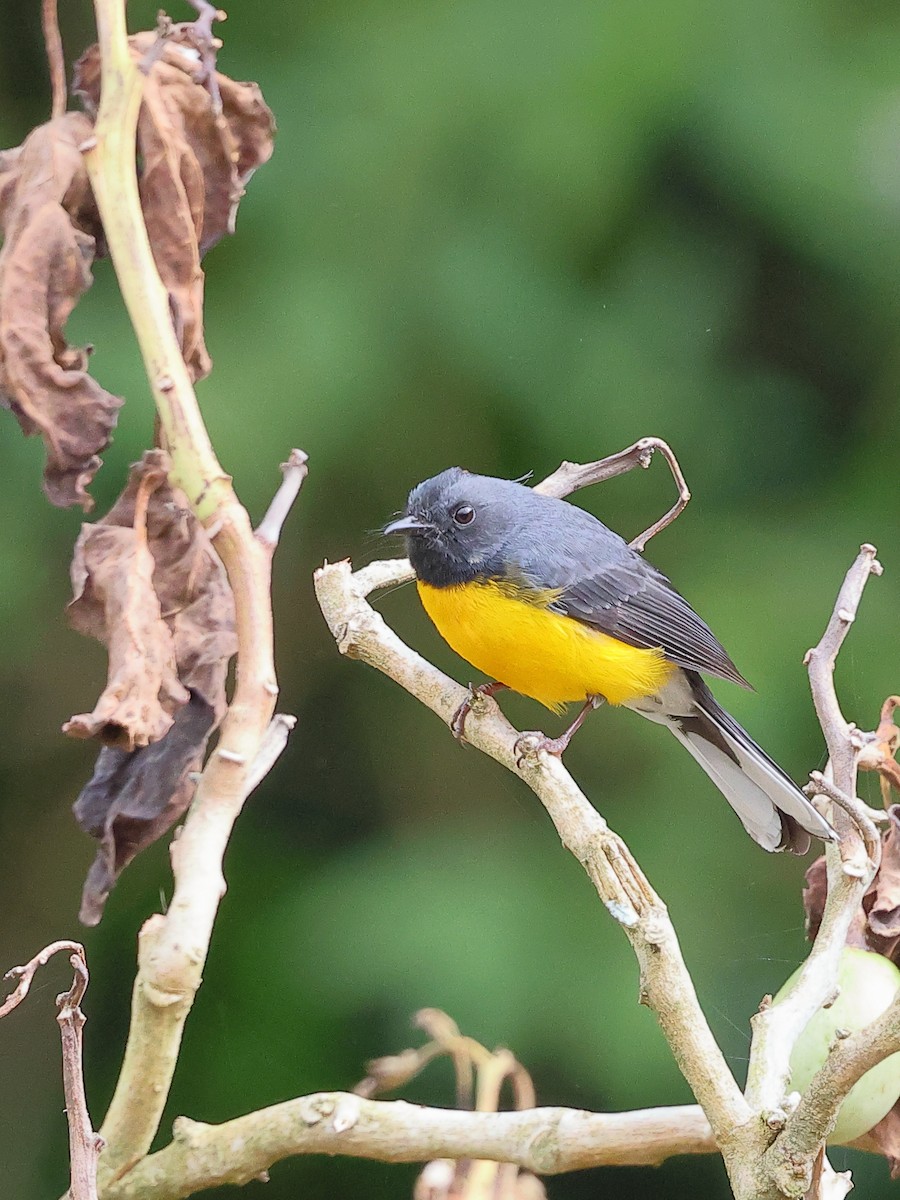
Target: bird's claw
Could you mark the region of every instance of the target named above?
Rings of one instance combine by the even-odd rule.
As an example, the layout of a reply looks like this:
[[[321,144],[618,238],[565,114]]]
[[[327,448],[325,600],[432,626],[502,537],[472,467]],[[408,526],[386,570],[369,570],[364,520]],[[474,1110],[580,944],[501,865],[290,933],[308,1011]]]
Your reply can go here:
[[[550,738],[540,731],[526,731],[519,735],[514,746],[516,768],[521,770],[527,762],[538,764],[540,752],[544,752],[560,758],[568,743],[566,738]]]
[[[468,687],[468,696],[455,711],[450,721],[450,729],[454,738],[462,744],[466,744],[465,733],[465,726],[468,715],[479,697],[477,689],[470,683]]]
[[[469,682],[468,689],[468,696],[456,710],[449,723],[450,730],[456,740],[466,745],[465,730],[466,719],[472,710],[479,711],[485,698],[491,697],[497,691],[505,686],[499,683],[488,683],[476,686]]]

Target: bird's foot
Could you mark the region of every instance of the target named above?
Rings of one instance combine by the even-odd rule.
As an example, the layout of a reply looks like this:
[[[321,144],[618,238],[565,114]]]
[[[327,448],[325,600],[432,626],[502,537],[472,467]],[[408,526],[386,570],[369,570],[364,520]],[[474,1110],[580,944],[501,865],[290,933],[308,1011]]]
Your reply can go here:
[[[550,738],[541,732],[531,731],[521,734],[515,743],[516,765],[520,770],[526,760],[538,761],[538,757],[541,752],[560,758],[567,748],[573,737],[584,721],[588,713],[604,703],[604,697],[597,695],[592,695],[587,698],[577,717],[567,729],[558,738]]]
[[[465,722],[471,710],[479,711],[483,697],[492,697],[496,692],[506,688],[505,684],[498,682],[492,682],[476,686],[469,684],[469,695],[457,709],[450,720],[450,728],[453,735],[460,743],[465,743]]]
[[[540,753],[544,752],[555,757],[561,757],[568,744],[570,739],[564,735],[557,738],[551,738],[540,731],[524,731],[517,739],[514,746],[516,768],[521,769],[527,763],[537,764]]]

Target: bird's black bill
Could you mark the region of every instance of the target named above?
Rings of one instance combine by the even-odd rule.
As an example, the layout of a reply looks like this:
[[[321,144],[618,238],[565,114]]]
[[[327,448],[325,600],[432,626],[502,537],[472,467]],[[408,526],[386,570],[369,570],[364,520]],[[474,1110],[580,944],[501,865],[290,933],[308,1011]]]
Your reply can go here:
[[[382,532],[384,535],[401,534],[405,535],[414,534],[425,530],[431,528],[429,524],[413,516],[404,516],[390,523],[383,528]]]

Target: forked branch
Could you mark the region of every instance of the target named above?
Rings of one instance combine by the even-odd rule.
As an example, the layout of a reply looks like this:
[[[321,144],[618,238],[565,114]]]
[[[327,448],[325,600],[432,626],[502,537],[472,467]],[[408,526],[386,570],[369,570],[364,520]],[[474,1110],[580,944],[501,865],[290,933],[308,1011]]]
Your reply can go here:
[[[110,1183],[148,1152],[166,1102],[185,1020],[200,982],[216,912],[225,888],[221,865],[231,829],[258,774],[253,770],[273,713],[276,696],[270,593],[271,556],[280,526],[303,478],[302,463],[295,456],[272,517],[261,538],[254,536],[251,524],[212,448],[174,328],[169,297],[157,271],[141,207],[136,174],[135,133],[144,80],[128,44],[124,0],[95,0],[102,75],[100,102],[93,139],[85,148],[85,157],[106,240],[125,303],[136,332],[155,399],[163,438],[172,462],[172,481],[185,492],[195,513],[208,528],[227,571],[235,602],[238,661],[235,690],[215,750],[208,760],[180,837],[171,845],[175,890],[167,914],[152,916],[141,930],[130,1034],[119,1081],[102,1129],[107,1145],[100,1164],[101,1185]],[[201,19],[209,22],[211,6],[204,4]]]
[[[678,491],[678,498],[671,508],[657,521],[629,543],[632,548],[642,553],[649,541],[677,518],[689,502],[691,494],[674,452],[664,440],[654,437],[644,437],[620,452],[588,464],[578,464],[566,461],[551,475],[535,486],[534,491],[561,499],[582,488],[606,481],[629,472],[637,467],[645,469],[650,466],[654,452],[660,453],[668,464]]]
[[[27,963],[9,970],[3,978],[18,980],[17,986],[0,1007],[0,1019],[13,1011],[27,997],[36,971],[58,953],[68,951],[74,977],[70,990],[57,996],[58,1020],[61,1037],[65,1107],[69,1131],[70,1173],[69,1200],[97,1200],[97,1166],[102,1140],[93,1130],[88,1111],[83,1081],[82,1034],[85,1018],[80,1006],[89,981],[89,977],[83,945],[69,941],[57,941],[44,948]]]

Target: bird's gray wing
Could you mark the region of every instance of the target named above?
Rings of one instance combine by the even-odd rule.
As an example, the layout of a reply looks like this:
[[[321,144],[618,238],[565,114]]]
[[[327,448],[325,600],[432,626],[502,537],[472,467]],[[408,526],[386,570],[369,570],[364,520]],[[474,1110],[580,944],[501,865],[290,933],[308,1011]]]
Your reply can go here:
[[[641,648],[661,648],[668,659],[682,668],[714,675],[746,687],[750,687],[710,629],[665,577],[637,554],[630,550],[616,561],[564,584],[552,608],[629,644]]]
[[[749,687],[713,633],[664,575],[628,546],[622,538],[584,510],[564,502],[540,498],[540,503],[528,505],[528,538],[518,536],[502,557],[516,562],[530,586],[557,592],[551,608],[638,648],[661,648],[668,659],[684,669],[710,674]]]
[[[749,687],[714,634],[663,574],[632,549],[620,536],[578,506],[527,493],[528,500],[522,506],[528,536],[523,538],[520,526],[513,541],[501,551],[501,562],[516,562],[527,585],[557,593],[551,608],[637,648],[661,648],[668,660],[685,669],[710,674]]]

